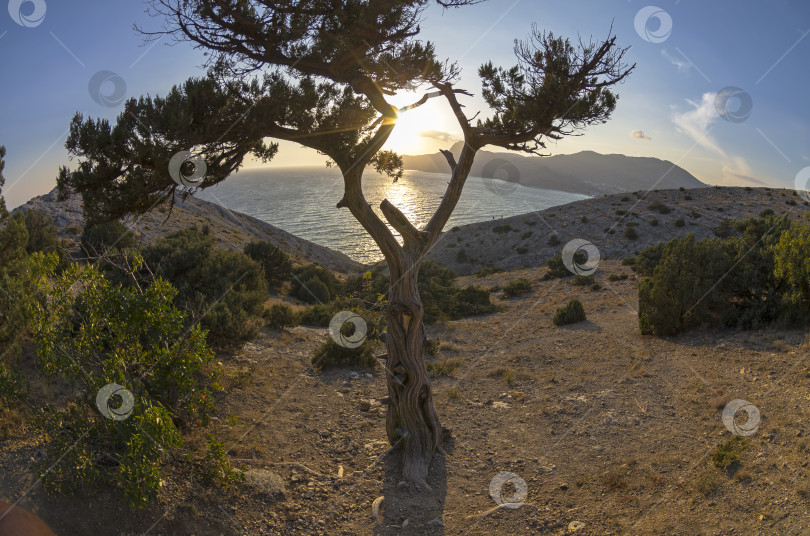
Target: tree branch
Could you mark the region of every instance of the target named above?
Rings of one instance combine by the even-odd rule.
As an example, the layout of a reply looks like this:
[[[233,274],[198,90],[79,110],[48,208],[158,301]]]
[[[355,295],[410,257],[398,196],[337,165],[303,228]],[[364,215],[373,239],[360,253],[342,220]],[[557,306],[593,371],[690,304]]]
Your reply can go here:
[[[428,238],[428,234],[422,231],[417,230],[402,212],[386,199],[380,204],[380,208],[383,214],[392,227],[397,230],[404,239],[406,247],[412,245],[417,246],[423,243]]]

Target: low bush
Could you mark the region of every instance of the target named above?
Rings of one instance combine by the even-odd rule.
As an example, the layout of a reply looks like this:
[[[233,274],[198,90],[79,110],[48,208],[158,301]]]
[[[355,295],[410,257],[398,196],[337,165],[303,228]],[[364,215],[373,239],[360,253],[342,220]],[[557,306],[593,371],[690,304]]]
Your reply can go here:
[[[47,375],[64,377],[74,385],[74,394],[57,408],[46,407],[38,414],[37,423],[49,437],[45,457],[35,465],[48,489],[86,491],[101,483],[118,486],[133,505],[144,506],[155,498],[163,485],[163,464],[173,459],[183,444],[179,428],[205,425],[213,408],[213,393],[222,389],[217,383],[219,368],[207,344],[204,330],[198,325],[188,326],[184,313],[173,305],[176,290],[168,282],[158,279],[146,288],[118,285],[103,277],[97,267],[72,265],[61,274],[56,274],[53,259],[40,258],[40,271],[48,276],[39,279],[39,285],[49,299],[35,306],[37,354]]]
[[[513,280],[509,281],[503,290],[504,296],[508,298],[523,294],[532,290],[532,286],[531,282],[525,278],[520,278]]]
[[[135,236],[124,224],[119,221],[112,221],[112,222],[89,224],[85,226],[80,238],[81,249],[88,257],[95,258],[100,256],[109,251],[121,251],[137,247]]]
[[[639,236],[634,226],[629,226],[625,229],[624,234],[625,238],[629,239],[630,240],[635,240],[639,238]]]
[[[508,224],[504,224],[500,225],[497,225],[492,228],[493,232],[494,232],[498,234],[502,234],[510,232],[513,228]]]
[[[553,318],[553,323],[557,326],[567,325],[577,323],[586,320],[586,315],[583,307],[580,301],[576,299],[571,299],[564,307],[557,309]]]
[[[685,222],[683,218],[679,218],[674,221],[675,228],[676,227],[683,227],[685,226]]]
[[[286,253],[269,242],[261,241],[253,241],[246,245],[243,251],[249,257],[261,265],[264,270],[265,278],[269,288],[276,288],[283,282],[289,279],[292,272],[292,263],[290,257]]]
[[[572,281],[572,285],[577,286],[586,286],[594,284],[594,275],[586,275],[578,274],[574,276]]]
[[[648,208],[653,211],[656,211],[663,215],[668,214],[672,211],[670,208],[660,200],[655,200],[649,204]]]
[[[483,267],[476,270],[473,274],[476,277],[483,277],[497,273],[501,273],[506,271],[504,268],[495,266],[486,266],[488,267]]]
[[[362,318],[366,326],[366,333],[359,345],[353,348],[354,344],[338,343],[330,334],[327,339],[314,353],[311,360],[313,367],[318,368],[343,367],[358,367],[373,368],[376,364],[376,356],[375,351],[377,338],[380,332],[380,327],[370,314],[357,310],[353,310],[356,314]],[[355,329],[355,324],[347,321],[340,329],[341,337],[353,337]]]
[[[281,329],[288,327],[293,327],[299,325],[299,317],[292,309],[289,305],[283,304],[273,304],[263,312],[263,316],[270,327]]]
[[[333,273],[326,268],[317,264],[312,264],[294,269],[292,273],[292,295],[301,300],[308,303],[320,303],[324,304],[338,297],[339,293],[341,289],[341,285]]]
[[[544,275],[543,279],[546,280],[554,278],[559,278],[570,277],[574,275],[565,265],[562,259],[562,255],[560,253],[554,257],[549,259],[546,263],[550,270]],[[580,266],[585,264],[587,261],[587,254],[582,251],[577,251],[573,256],[574,263]]]
[[[177,290],[175,304],[189,313],[193,322],[199,320],[202,326],[209,330],[209,341],[219,346],[238,345],[256,335],[259,326],[264,302],[267,295],[267,285],[262,267],[244,253],[214,249],[214,238],[192,228],[171,233],[144,249],[143,256],[145,262],[156,276],[170,282]]]

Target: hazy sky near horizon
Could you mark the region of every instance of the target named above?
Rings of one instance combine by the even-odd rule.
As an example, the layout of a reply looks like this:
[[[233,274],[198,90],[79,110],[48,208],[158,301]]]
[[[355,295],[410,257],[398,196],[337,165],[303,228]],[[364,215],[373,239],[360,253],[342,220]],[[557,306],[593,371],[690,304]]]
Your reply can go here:
[[[492,0],[459,10],[428,9],[422,27],[424,37],[436,43],[439,55],[458,61],[464,71],[459,86],[480,95],[477,68],[488,59],[503,67],[514,64],[513,41],[528,36],[532,22],[561,36],[606,37],[612,23],[620,45],[631,47],[626,58],[638,64],[634,74],[618,88],[620,98],[616,112],[607,124],[589,128],[583,135],[548,144],[549,154],[566,154],[584,150],[661,158],[674,162],[709,184],[767,185],[793,188],[797,174],[810,164],[810,36],[810,5],[800,0],[771,2],[733,1],[658,0],[651,6],[647,0]],[[9,10],[0,10],[0,69],[4,80],[0,102],[0,145],[7,146],[4,197],[11,208],[53,188],[59,165],[70,164],[64,144],[70,119],[77,110],[87,116],[113,119],[122,110],[124,97],[162,94],[188,77],[204,75],[202,52],[185,43],[170,45],[168,37],[147,45],[132,25],[158,30],[161,21],[146,15],[146,2],[83,0],[71,2],[9,0]],[[460,130],[443,102],[435,98],[420,109],[403,115],[389,146],[405,154],[433,152],[458,140]],[[325,157],[285,142],[271,166],[323,165]],[[464,101],[470,116],[484,103],[477,96]],[[405,104],[410,97],[403,95],[396,104]]]

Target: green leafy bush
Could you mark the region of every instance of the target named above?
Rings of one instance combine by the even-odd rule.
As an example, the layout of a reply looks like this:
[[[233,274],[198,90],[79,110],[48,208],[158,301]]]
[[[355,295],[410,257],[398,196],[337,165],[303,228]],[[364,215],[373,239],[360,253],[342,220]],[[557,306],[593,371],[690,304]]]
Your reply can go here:
[[[591,285],[595,282],[595,278],[592,274],[588,275],[576,274],[572,281],[572,285],[577,286],[586,286]]]
[[[497,273],[501,273],[506,271],[504,268],[495,266],[486,266],[488,267],[483,267],[476,270],[473,274],[476,277],[483,277]]]
[[[509,281],[503,290],[504,296],[508,298],[526,293],[532,290],[532,286],[531,282],[525,278],[520,278],[513,280]]]
[[[330,334],[327,339],[315,352],[311,360],[312,365],[317,368],[340,367],[360,367],[373,368],[376,364],[376,358],[375,351],[377,338],[381,330],[374,316],[362,311],[356,309],[352,310],[362,318],[366,325],[366,333],[360,345],[353,348],[346,345],[338,344]],[[354,333],[355,325],[347,321],[340,329],[342,334],[347,337],[351,337]]]
[[[292,263],[289,256],[285,252],[268,242],[264,241],[253,241],[246,245],[243,252],[249,257],[260,264],[264,270],[265,278],[269,287],[274,288],[278,287],[281,283],[289,279],[292,271]]]
[[[489,290],[473,286],[462,289],[455,284],[456,273],[431,261],[423,261],[420,266],[420,274],[418,286],[425,314],[425,322],[429,323],[491,313],[497,310],[496,306],[491,303]]]
[[[778,281],[783,285],[786,303],[790,304],[794,309],[799,317],[806,318],[810,317],[810,222],[797,221],[781,233],[779,241],[774,247],[774,274]]]
[[[121,251],[137,247],[135,236],[124,224],[119,221],[111,221],[111,222],[88,224],[85,226],[80,238],[80,242],[82,250],[88,257],[95,258],[100,256],[110,251]]]
[[[205,424],[213,407],[213,392],[221,389],[216,382],[219,370],[207,345],[204,331],[197,325],[187,327],[185,315],[172,304],[177,290],[160,278],[145,288],[118,285],[105,278],[93,265],[82,268],[72,265],[61,274],[55,273],[55,259],[40,257],[38,270],[46,276],[38,279],[41,289],[49,298],[35,307],[37,353],[45,373],[52,376],[58,374],[74,383],[76,395],[61,409],[44,408],[38,421],[49,437],[45,457],[38,465],[46,486],[52,489],[82,490],[100,483],[117,485],[134,506],[143,506],[156,497],[162,485],[162,464],[183,444],[178,428]],[[99,393],[110,384],[122,386],[124,390],[111,391],[106,399]],[[133,262],[137,266],[141,261],[136,257]]]
[[[326,268],[317,264],[310,264],[293,270],[292,289],[292,295],[301,300],[308,303],[319,303],[324,304],[338,297],[341,286],[334,274]]]
[[[561,278],[570,277],[574,275],[565,265],[562,259],[562,255],[559,254],[554,257],[547,260],[547,266],[549,267],[549,271],[544,275],[543,279],[546,280],[554,278]],[[584,265],[587,261],[587,254],[582,251],[577,251],[574,255],[573,259],[575,264],[580,265]]]
[[[293,327],[298,325],[300,320],[298,315],[294,312],[290,306],[285,304],[274,304],[264,311],[264,317],[270,327],[277,328]]]
[[[627,239],[631,240],[635,240],[639,238],[639,236],[634,226],[629,226],[624,230],[624,235]]]
[[[685,226],[685,222],[683,218],[678,218],[674,221],[674,225],[677,227],[683,227]]]
[[[571,299],[564,307],[557,309],[553,318],[553,323],[557,326],[572,324],[587,320],[586,319],[584,308],[579,300],[575,299]]]
[[[258,329],[264,301],[267,295],[267,285],[262,267],[244,253],[214,249],[214,238],[193,228],[170,234],[144,249],[143,256],[154,275],[171,283],[177,290],[175,305],[189,312],[193,322],[199,319],[203,327],[209,330],[209,340],[219,346],[237,345],[255,336]]]
[[[655,200],[649,204],[648,208],[653,211],[656,211],[663,215],[668,214],[672,211],[666,204],[659,200]]]
[[[57,231],[50,218],[42,211],[35,209],[30,209],[23,212],[19,212],[14,216],[22,218],[28,233],[28,241],[26,247],[28,253],[42,252],[47,253],[55,252],[61,254],[61,244],[57,235]]]

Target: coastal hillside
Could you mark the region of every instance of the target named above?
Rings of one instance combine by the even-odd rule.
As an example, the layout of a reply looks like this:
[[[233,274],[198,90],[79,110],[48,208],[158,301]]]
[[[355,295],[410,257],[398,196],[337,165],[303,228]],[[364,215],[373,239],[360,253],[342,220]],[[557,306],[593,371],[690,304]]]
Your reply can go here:
[[[522,267],[536,267],[544,265],[548,259],[560,253],[564,245],[574,239],[587,240],[596,246],[602,258],[619,259],[634,255],[643,248],[692,233],[698,238],[713,237],[721,221],[758,216],[763,210],[770,209],[779,214],[788,213],[794,216],[807,210],[803,200],[791,190],[733,187],[716,187],[691,190],[660,190],[611,195],[580,201],[528,214],[446,229],[427,257],[463,275],[469,275],[482,266],[497,266],[510,270]]]
[[[471,172],[472,176],[501,179],[527,186],[593,195],[620,193],[652,189],[698,188],[707,186],[682,168],[668,161],[646,157],[631,157],[619,154],[606,155],[586,150],[575,154],[539,158],[510,153],[479,151]],[[405,169],[439,173],[447,173],[449,168],[445,157],[439,153],[434,154],[403,157]],[[456,157],[460,155],[462,143],[456,143],[451,150]]]
[[[185,201],[178,199],[171,212],[167,203],[136,219],[131,219],[127,223],[143,245],[175,231],[193,226],[207,226],[221,248],[240,251],[249,241],[258,240],[269,242],[293,257],[299,263],[318,263],[334,271],[345,273],[355,273],[363,266],[344,254],[306,240],[253,217],[227,209],[219,205],[190,196]],[[56,189],[47,194],[32,199],[16,210],[38,209],[48,215],[56,225],[59,236],[72,244],[76,244],[84,226],[80,197],[75,196],[63,201],[58,201]]]

